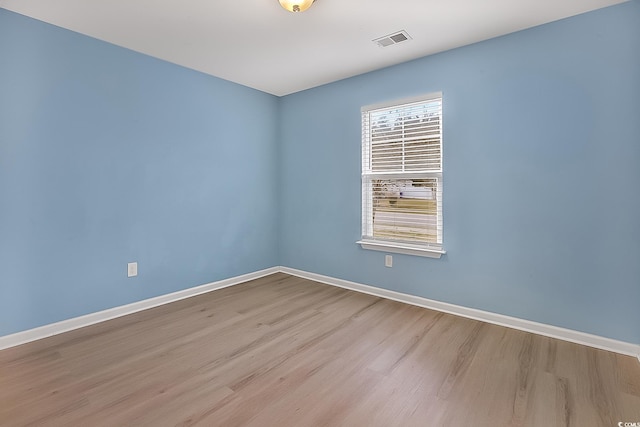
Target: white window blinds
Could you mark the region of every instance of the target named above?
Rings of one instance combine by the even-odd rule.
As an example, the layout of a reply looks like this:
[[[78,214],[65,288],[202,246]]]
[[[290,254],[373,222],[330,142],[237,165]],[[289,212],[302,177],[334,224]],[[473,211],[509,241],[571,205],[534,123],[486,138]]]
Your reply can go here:
[[[366,107],[362,111],[362,230],[363,240],[398,242],[442,250],[442,242],[442,97],[439,93],[414,101],[395,105]]]

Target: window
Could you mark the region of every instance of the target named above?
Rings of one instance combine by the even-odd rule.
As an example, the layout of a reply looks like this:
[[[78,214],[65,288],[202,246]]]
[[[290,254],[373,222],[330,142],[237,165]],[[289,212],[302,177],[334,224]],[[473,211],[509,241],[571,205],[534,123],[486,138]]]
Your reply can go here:
[[[442,244],[443,233],[442,210],[442,95],[438,93],[400,103],[371,106],[362,108],[362,240],[358,242],[364,248],[440,258],[444,252]]]

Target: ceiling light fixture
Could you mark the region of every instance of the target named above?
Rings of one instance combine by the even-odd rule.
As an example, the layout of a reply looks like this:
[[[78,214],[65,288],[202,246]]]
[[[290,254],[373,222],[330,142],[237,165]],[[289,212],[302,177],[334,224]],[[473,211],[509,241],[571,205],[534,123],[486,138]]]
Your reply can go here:
[[[280,5],[285,9],[291,12],[303,12],[309,8],[313,4],[315,0],[279,0]]]

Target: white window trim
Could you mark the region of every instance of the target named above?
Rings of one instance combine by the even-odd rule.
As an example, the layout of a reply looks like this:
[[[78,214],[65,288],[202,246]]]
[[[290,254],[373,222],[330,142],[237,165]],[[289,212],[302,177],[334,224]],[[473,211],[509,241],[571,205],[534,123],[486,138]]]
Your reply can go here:
[[[410,255],[439,259],[442,255],[446,254],[446,250],[442,249],[430,248],[423,245],[414,245],[406,243],[391,242],[387,242],[379,240],[370,240],[365,239],[355,242],[358,244],[364,249]]]
[[[392,107],[403,104],[408,104],[416,102],[420,102],[434,98],[443,98],[443,92],[431,92],[423,95],[403,98],[391,101],[377,103],[368,105],[361,107],[361,112],[372,110],[382,109],[383,108]]]
[[[427,244],[414,244],[402,242],[379,240],[375,240],[363,238],[356,242],[362,249],[379,251],[402,254],[439,259],[443,255],[447,253],[440,245],[433,247]],[[368,105],[361,108],[362,112],[367,111],[427,100],[431,98],[443,98],[443,92],[434,92],[423,95],[386,102]],[[437,205],[438,215],[442,219],[442,203],[440,199]],[[439,186],[437,194],[442,194],[442,179],[437,182]],[[442,241],[442,229],[438,229],[438,240]],[[362,191],[363,203],[365,203],[364,198],[364,191]],[[442,171],[436,175],[442,177]]]

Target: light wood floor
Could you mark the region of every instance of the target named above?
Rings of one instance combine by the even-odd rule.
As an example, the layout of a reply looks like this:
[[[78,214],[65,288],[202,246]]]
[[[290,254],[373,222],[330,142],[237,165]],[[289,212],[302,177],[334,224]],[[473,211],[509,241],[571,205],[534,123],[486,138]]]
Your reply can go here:
[[[0,351],[0,426],[46,425],[57,426],[354,426],[618,426],[618,422],[640,422],[640,362],[632,358],[374,297],[281,274],[260,279],[10,349]]]

